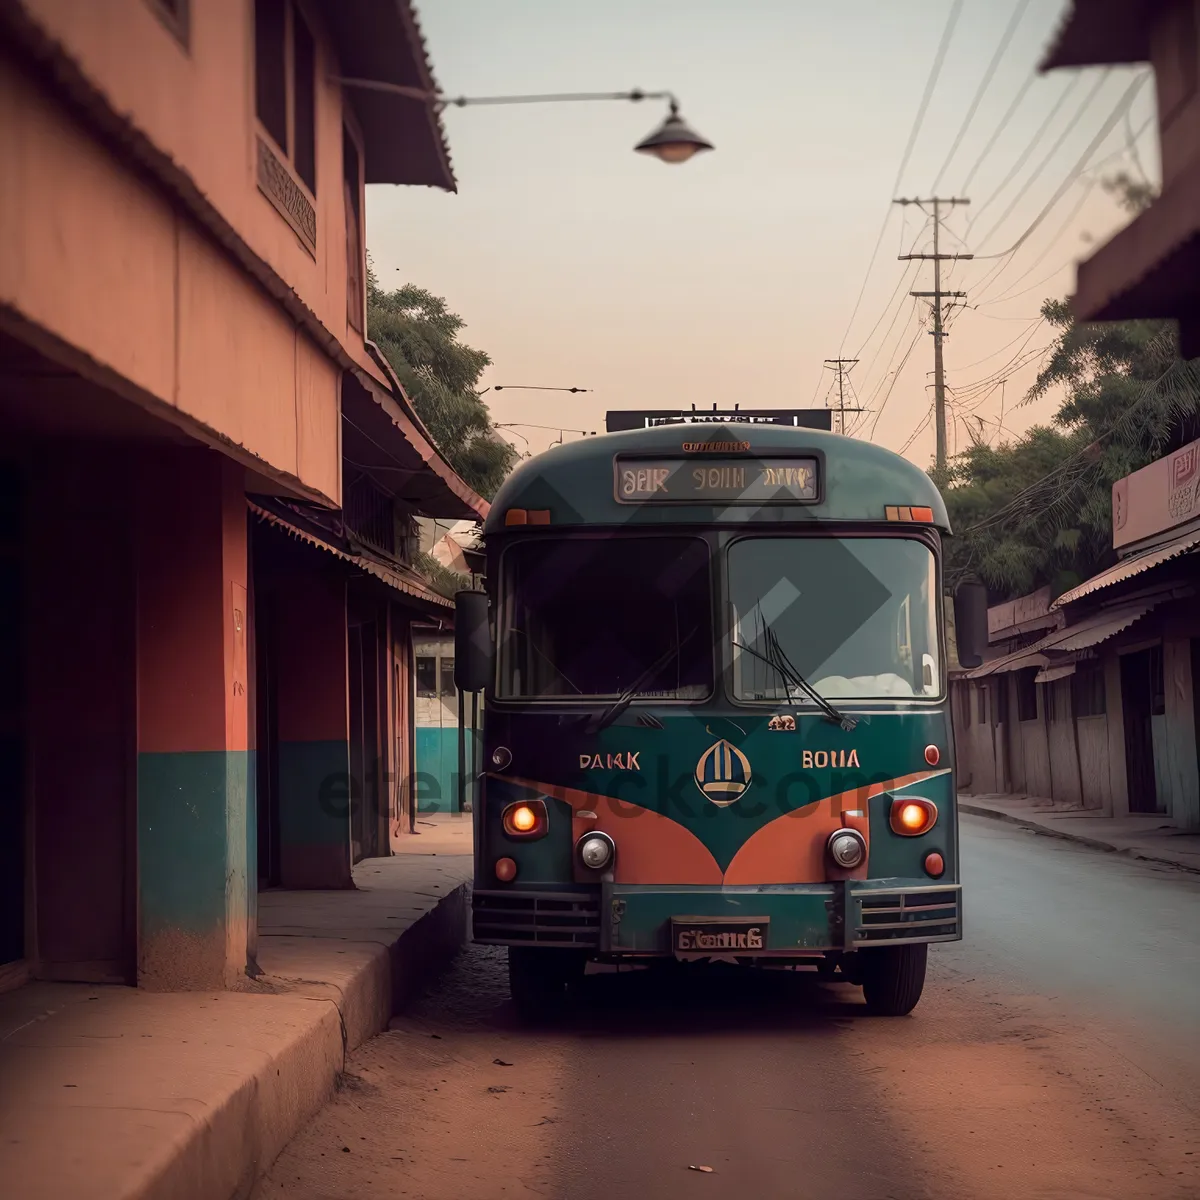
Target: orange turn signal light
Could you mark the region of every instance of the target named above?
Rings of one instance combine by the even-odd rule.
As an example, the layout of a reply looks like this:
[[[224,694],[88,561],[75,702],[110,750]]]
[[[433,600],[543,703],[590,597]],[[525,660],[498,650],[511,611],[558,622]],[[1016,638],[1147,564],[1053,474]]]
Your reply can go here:
[[[898,835],[911,837],[923,835],[933,828],[937,820],[937,809],[933,802],[922,798],[901,797],[894,800],[891,807],[890,822],[892,830]]]
[[[885,506],[886,519],[890,521],[933,523],[934,517],[932,508],[925,506]]]
[[[497,879],[501,882],[509,882],[515,878],[517,873],[517,869],[515,861],[511,858],[507,857],[502,857],[495,862],[494,867],[494,872]]]
[[[510,837],[529,840],[544,836],[548,830],[548,814],[544,801],[534,800],[514,803],[507,806],[502,813],[502,826],[505,833]]]
[[[927,874],[933,878],[938,878],[944,873],[945,867],[943,856],[937,852],[931,852],[926,857],[924,861],[924,868]]]
[[[508,509],[505,515],[505,526],[527,525],[528,521],[528,514],[526,509]]]

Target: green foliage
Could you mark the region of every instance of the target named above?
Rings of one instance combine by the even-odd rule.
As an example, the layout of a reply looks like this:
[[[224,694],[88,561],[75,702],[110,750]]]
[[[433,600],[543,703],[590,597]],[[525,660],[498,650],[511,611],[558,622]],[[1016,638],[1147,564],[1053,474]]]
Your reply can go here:
[[[1048,583],[1057,595],[1112,563],[1111,489],[1119,479],[1200,436],[1200,365],[1181,362],[1173,324],[1156,320],[1077,325],[1066,300],[1046,300],[1041,313],[1057,335],[1050,354],[1023,404],[1062,388],[1066,395],[1048,426],[1036,426],[1019,439],[993,448],[977,440],[953,461],[940,483],[956,534],[947,551],[947,583],[975,574],[987,585],[994,602],[1022,595]],[[1140,211],[1154,195],[1147,187],[1120,176],[1106,184],[1130,211]]]
[[[375,342],[395,371],[432,438],[453,468],[477,493],[490,500],[518,459],[517,452],[496,433],[488,408],[474,390],[490,360],[487,355],[460,342],[458,336],[466,322],[449,310],[445,301],[410,283],[389,292],[382,290],[368,262],[367,320],[370,339]]]
[[[457,591],[472,590],[472,583],[470,577],[451,570],[427,553],[422,552],[415,557],[413,564],[415,568],[429,583],[433,590],[445,597],[452,599]]]

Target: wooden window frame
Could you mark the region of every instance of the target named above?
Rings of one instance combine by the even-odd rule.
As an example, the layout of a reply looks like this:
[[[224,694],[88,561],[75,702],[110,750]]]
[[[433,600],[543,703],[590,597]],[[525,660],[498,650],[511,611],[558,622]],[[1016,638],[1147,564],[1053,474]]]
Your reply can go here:
[[[321,69],[323,54],[322,42],[317,32],[319,28],[302,0],[284,0],[284,112],[288,150],[281,146],[259,118],[256,100],[252,105],[256,147],[255,166],[258,189],[292,228],[303,246],[315,260],[318,238],[316,187],[319,182],[320,146],[319,114]],[[295,163],[295,56],[294,23],[298,12],[307,27],[314,44],[313,128],[314,187],[310,189],[297,170]],[[257,79],[258,49],[255,43],[256,24],[252,6],[250,15],[252,78]],[[277,177],[281,170],[299,195],[288,196],[286,184]]]

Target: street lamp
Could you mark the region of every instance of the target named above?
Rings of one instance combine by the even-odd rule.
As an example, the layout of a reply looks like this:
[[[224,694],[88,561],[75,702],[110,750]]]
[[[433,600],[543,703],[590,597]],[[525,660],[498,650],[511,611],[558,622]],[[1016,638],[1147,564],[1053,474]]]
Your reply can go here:
[[[498,391],[507,389],[512,390],[542,390],[573,393],[583,393],[589,392],[593,390],[576,387],[565,388],[559,387],[551,387],[536,385],[492,385],[475,394],[480,397],[492,390]]]
[[[574,93],[450,98],[441,93],[381,81],[331,76],[328,82],[345,87],[379,91],[398,95],[425,103],[439,114],[449,107],[590,101],[621,101],[640,102],[647,99],[666,100],[670,110],[662,124],[635,147],[634,151],[658,158],[665,163],[678,164],[685,162],[698,153],[714,149],[713,145],[690,128],[680,114],[678,101],[672,93],[666,91],[648,92],[638,89],[623,92],[603,93]]]

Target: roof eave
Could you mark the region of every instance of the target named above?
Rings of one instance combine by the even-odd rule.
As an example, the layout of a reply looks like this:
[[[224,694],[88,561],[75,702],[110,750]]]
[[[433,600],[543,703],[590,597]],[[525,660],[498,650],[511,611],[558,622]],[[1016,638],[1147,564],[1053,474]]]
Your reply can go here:
[[[1050,47],[1037,68],[1041,74],[1058,69],[1142,64],[1150,60],[1147,5],[1136,0],[1091,0],[1075,0],[1068,14],[1061,20]]]

